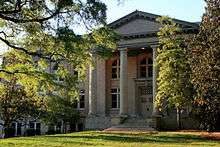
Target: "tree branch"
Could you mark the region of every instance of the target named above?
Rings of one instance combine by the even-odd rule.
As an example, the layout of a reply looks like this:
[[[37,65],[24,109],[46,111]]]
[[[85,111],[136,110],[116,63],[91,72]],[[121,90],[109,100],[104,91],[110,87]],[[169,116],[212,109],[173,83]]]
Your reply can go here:
[[[25,72],[21,72],[17,70],[16,70],[13,72],[2,69],[0,69],[0,73],[3,72],[8,74],[13,75],[17,73],[23,74],[27,74]]]
[[[0,13],[0,18],[2,18],[2,19],[16,23],[21,23],[36,22],[43,23],[43,22],[53,18],[54,17],[60,13],[60,9],[57,9],[56,11],[49,16],[44,18],[40,18],[28,19],[18,19],[4,15],[5,14]]]
[[[15,2],[15,6],[14,10],[8,10],[0,11],[0,14],[14,14],[20,12],[21,12],[22,8],[27,2],[27,0],[24,0],[26,1],[22,3],[21,0],[17,0],[16,4]]]
[[[48,60],[52,62],[56,62],[59,60],[55,60],[51,58],[55,55],[57,55],[62,57],[62,59],[58,59],[61,61],[65,59],[65,57],[61,54],[56,53],[54,52],[50,54],[46,55],[42,53],[38,52],[31,52],[24,48],[13,45],[7,40],[2,38],[1,36],[0,39],[2,41],[8,46],[12,48],[23,52],[28,55],[30,55],[34,57],[35,56],[36,58],[36,56],[40,58]]]

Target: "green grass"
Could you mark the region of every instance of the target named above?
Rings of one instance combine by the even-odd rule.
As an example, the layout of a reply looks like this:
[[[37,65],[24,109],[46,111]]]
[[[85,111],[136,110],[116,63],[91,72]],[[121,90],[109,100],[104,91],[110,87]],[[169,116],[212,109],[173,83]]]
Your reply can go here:
[[[25,137],[21,137],[5,139],[0,139],[0,147],[73,147],[77,146],[81,147],[86,146],[93,146],[97,147],[101,146],[118,147],[147,147],[152,146],[156,147],[165,146],[170,147],[175,146],[186,146],[184,147],[193,146],[220,146],[220,142],[207,139],[200,136],[200,133],[193,133],[171,132],[166,132],[144,133],[134,133],[130,132],[126,133],[117,133],[95,132],[83,132],[79,133],[66,134],[50,135],[45,136]]]

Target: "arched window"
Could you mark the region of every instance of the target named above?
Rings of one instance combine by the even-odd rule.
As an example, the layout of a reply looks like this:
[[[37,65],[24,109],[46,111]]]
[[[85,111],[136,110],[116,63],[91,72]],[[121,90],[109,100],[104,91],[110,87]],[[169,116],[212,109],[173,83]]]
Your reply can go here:
[[[112,63],[112,79],[116,79],[119,78],[120,74],[120,62],[117,58],[117,60],[114,60]]]
[[[153,62],[152,58],[144,58],[140,61],[140,65],[139,69],[140,73],[139,71],[140,77],[141,78],[145,78],[154,76],[153,75]]]

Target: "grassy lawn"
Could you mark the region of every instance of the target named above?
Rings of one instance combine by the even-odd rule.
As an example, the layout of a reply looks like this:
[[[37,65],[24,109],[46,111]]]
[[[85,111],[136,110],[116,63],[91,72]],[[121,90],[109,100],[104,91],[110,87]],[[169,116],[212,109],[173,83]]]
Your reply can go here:
[[[141,146],[147,147],[152,146],[156,147],[165,146],[170,147],[175,146],[205,146],[203,147],[210,146],[220,146],[220,142],[216,140],[212,140],[202,137],[200,132],[165,132],[143,133],[137,133],[127,132],[121,133],[93,132],[82,132],[78,133],[66,134],[52,135],[44,136],[26,137],[22,137],[6,139],[0,139],[0,147],[66,147],[81,146],[79,147],[88,146],[93,146],[97,147],[101,146],[118,147],[143,147]]]

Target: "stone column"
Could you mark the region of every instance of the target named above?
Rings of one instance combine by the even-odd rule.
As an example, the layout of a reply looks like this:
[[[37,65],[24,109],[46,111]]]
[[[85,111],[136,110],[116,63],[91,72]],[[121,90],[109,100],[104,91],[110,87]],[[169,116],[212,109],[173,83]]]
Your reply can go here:
[[[90,64],[89,71],[89,115],[96,115],[96,101],[97,91],[96,93],[97,85],[97,72],[96,63],[96,59],[95,57],[93,58],[94,62],[94,67],[91,65]]]
[[[153,50],[153,63],[154,67],[153,68],[153,111],[152,116],[153,126],[151,126],[155,129],[159,129],[161,126],[161,116],[159,112],[158,108],[156,104],[156,100],[157,86],[157,79],[159,70],[158,67],[155,67],[157,54],[157,50],[158,46],[156,44],[155,46],[151,46]]]
[[[127,93],[128,91],[127,86],[128,88],[127,83],[127,49],[125,48],[121,48],[119,49],[120,53],[120,115],[122,116],[126,116],[128,111],[128,98]]]
[[[105,59],[103,59],[99,58],[97,61],[97,107],[100,109],[97,109],[97,114],[103,116],[105,116],[106,110],[106,63]]]
[[[153,45],[155,46],[151,46],[153,50],[153,115],[157,115],[158,113],[158,109],[156,105],[156,98],[157,84],[158,69],[158,67],[155,67],[156,63],[157,51],[158,45]]]

